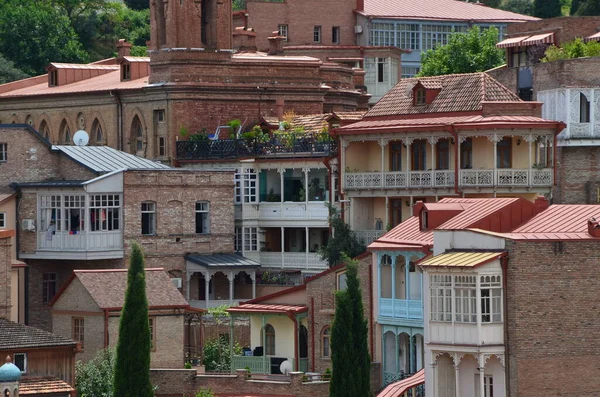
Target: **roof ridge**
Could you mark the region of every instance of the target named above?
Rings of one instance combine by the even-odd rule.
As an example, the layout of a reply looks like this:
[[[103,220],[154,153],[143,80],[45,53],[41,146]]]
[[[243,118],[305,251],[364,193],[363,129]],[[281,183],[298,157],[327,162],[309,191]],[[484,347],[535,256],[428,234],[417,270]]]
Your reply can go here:
[[[72,271],[75,273],[100,273],[119,272],[126,272],[130,269],[126,268],[122,268],[124,269],[77,269]],[[146,268],[143,270],[148,271],[163,271],[166,269],[162,268]]]

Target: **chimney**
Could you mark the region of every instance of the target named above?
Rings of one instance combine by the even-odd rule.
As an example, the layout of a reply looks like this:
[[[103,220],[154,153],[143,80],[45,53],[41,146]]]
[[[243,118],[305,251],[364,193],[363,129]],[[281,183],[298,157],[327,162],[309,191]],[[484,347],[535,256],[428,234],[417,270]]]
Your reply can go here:
[[[598,221],[594,218],[590,218],[588,221],[588,234],[593,237],[596,238],[600,238],[600,226]]]
[[[365,78],[366,72],[364,69],[360,68],[353,68],[353,81],[355,88],[356,89],[360,90],[362,92],[367,92],[367,89],[365,85]]]
[[[412,210],[413,214],[413,216],[419,216],[420,214],[421,209],[424,207],[424,202],[422,201],[417,201],[413,206]]]
[[[545,210],[549,207],[549,201],[543,196],[539,196],[535,199],[534,203],[535,209],[535,214],[539,214]]]
[[[130,55],[132,44],[128,43],[125,39],[119,39],[116,45],[117,50],[118,54],[118,58],[122,58]]]
[[[257,51],[256,42],[256,34],[252,28],[236,27],[233,33],[233,48],[238,51],[255,52]]]
[[[283,52],[283,42],[285,39],[285,37],[280,35],[278,31],[274,31],[272,36],[268,37],[269,43],[269,50],[268,55],[275,55],[282,54]]]
[[[276,115],[278,119],[278,121],[283,121],[284,108],[284,104],[285,102],[283,98],[276,98],[275,106],[276,108]]]
[[[357,0],[356,3],[356,11],[364,11],[364,0]]]

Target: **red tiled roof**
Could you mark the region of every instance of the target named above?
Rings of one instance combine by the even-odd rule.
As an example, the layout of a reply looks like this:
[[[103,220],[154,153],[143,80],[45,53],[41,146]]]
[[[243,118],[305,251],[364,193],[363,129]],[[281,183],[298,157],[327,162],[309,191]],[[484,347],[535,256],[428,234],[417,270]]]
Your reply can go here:
[[[416,386],[421,385],[425,383],[425,376],[424,369],[422,369],[416,373],[412,376],[389,385],[376,396],[379,397],[402,397],[406,391]]]
[[[285,314],[289,313],[294,314],[305,312],[309,309],[305,306],[293,305],[261,304],[258,304],[246,303],[236,307],[232,307],[226,310],[231,313],[276,313]]]
[[[19,396],[34,395],[36,396],[41,395],[57,395],[55,394],[65,395],[69,394],[75,390],[71,385],[64,381],[53,377],[36,377],[24,376],[19,382]]]
[[[379,102],[367,113],[365,117],[433,113],[482,111],[482,101],[509,102],[523,102],[520,98],[486,73],[470,73],[451,75],[403,79],[391,90],[383,96]],[[441,91],[430,104],[422,105],[414,105],[413,100],[412,89],[417,82],[427,85],[441,86]]]
[[[355,121],[362,120],[366,112],[364,111],[355,111],[353,112],[334,112],[333,114],[337,116],[341,121]]]
[[[74,278],[78,278],[84,287],[98,305],[100,309],[121,309],[124,303],[124,297],[127,284],[127,269],[109,269],[105,270],[75,270],[71,278],[50,304],[52,306],[58,301],[63,292],[68,286]],[[148,302],[150,308],[186,308],[190,306],[178,290],[172,283],[167,273],[161,268],[147,268],[145,276],[146,282],[146,290]]]
[[[365,0],[364,5],[364,12],[359,12],[372,17],[380,17],[400,19],[433,20],[470,21],[480,22],[484,21],[505,22],[534,21],[539,19],[534,17],[501,10],[482,5],[455,0]]]

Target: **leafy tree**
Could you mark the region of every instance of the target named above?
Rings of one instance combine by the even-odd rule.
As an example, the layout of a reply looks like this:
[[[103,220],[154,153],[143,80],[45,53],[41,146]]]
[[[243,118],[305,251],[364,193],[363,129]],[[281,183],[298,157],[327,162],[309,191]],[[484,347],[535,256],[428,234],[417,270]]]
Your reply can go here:
[[[569,14],[571,15],[575,15],[581,3],[581,0],[572,0]]]
[[[561,3],[560,0],[534,0],[534,16],[541,18],[548,18],[557,17],[562,15]]]
[[[534,8],[533,3],[529,0],[507,0],[504,4],[499,7],[501,9],[525,15],[534,15]]]
[[[450,36],[448,44],[427,51],[422,54],[422,62],[420,76],[432,76],[450,74],[480,72],[502,65],[504,62],[504,51],[495,47],[498,40],[499,33],[497,28],[493,27],[483,30],[476,26],[470,29],[465,33],[455,33]]]
[[[331,335],[331,355],[333,371],[330,383],[330,397],[342,397],[353,396],[368,397],[372,396],[370,388],[370,359],[368,349],[368,326],[365,318],[360,284],[357,273],[357,262],[345,257],[344,259],[347,264],[346,276],[347,280],[347,289],[336,293],[336,308]]]
[[[582,0],[577,10],[576,15],[581,16],[600,16],[600,1],[596,0]]]
[[[347,223],[344,222],[336,208],[328,204],[329,214],[329,223],[333,231],[333,236],[328,240],[327,245],[321,248],[320,252],[319,252],[323,260],[327,260],[329,267],[332,267],[340,263],[344,254],[350,257],[358,256],[366,250],[365,246],[359,242]]]
[[[0,53],[0,84],[2,84],[17,80],[23,79],[29,77],[26,73],[16,67],[15,67],[14,63],[8,60],[2,55]]]
[[[246,0],[233,0],[233,10],[236,11],[245,10],[246,8]]]
[[[219,336],[218,338],[207,340],[205,340],[203,351],[203,363],[205,367],[205,371],[209,371],[227,372],[231,370],[231,354],[230,343],[224,336]],[[233,355],[241,355],[242,349],[237,342],[233,346]]]
[[[133,243],[130,259],[124,305],[122,311],[119,327],[119,337],[117,345],[114,385],[114,395],[121,397],[150,397],[155,395],[150,381],[150,359],[151,339],[148,315],[148,303],[146,295],[146,288],[144,264],[145,262],[142,250],[138,243]]]
[[[51,61],[58,62],[86,62],[88,57],[71,26],[69,19],[49,3],[32,3],[28,1],[21,3],[6,3],[0,9],[0,54],[10,54],[11,60],[24,72],[30,75],[43,73],[46,67]]]
[[[484,0],[483,3],[487,6],[495,8],[498,8],[502,2],[502,0]]]
[[[541,62],[551,62],[559,60],[586,57],[595,57],[600,56],[600,43],[593,41],[585,43],[579,38],[572,41],[564,43],[561,47],[551,46],[546,49],[545,56],[541,60]]]
[[[92,359],[86,363],[79,361],[76,364],[75,372],[76,374],[75,387],[77,391],[77,395],[81,397],[113,397],[113,386],[114,372],[115,354],[114,349],[99,350]]]

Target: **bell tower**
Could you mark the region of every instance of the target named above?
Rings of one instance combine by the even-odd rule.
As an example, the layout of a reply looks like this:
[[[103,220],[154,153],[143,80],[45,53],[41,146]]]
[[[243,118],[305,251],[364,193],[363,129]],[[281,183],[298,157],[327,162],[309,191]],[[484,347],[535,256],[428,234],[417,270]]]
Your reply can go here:
[[[203,48],[207,50],[232,49],[232,0],[151,0],[150,4],[151,20],[151,37],[150,50],[173,49],[193,49]]]

